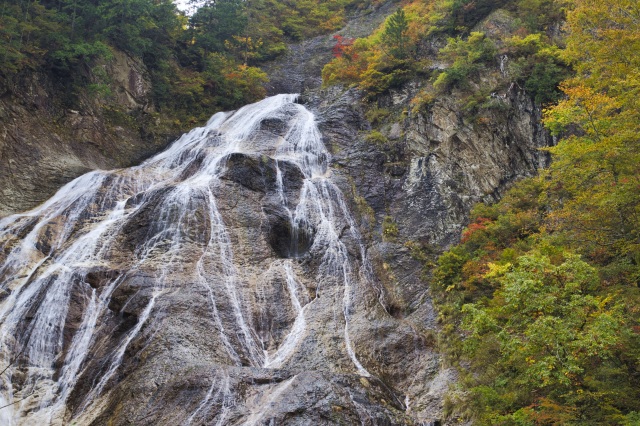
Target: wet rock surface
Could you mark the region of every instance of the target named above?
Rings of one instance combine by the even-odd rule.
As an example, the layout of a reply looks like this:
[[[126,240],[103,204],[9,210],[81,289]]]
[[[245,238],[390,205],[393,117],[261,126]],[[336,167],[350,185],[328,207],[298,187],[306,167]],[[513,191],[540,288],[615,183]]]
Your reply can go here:
[[[431,259],[458,239],[474,202],[497,200],[513,181],[533,174],[549,160],[539,149],[552,143],[539,124],[540,111],[525,93],[513,88],[503,95],[504,111],[492,113],[488,125],[466,120],[453,100],[441,98],[426,112],[408,112],[408,103],[419,87],[412,84],[379,98],[379,106],[398,114],[381,130],[388,142],[375,144],[366,137],[375,126],[366,119],[361,93],[341,88],[319,89],[319,69],[330,56],[330,36],[299,44],[281,64],[273,64],[271,91],[293,92],[308,89],[301,98],[285,97],[245,112],[217,115],[209,126],[194,131],[142,166],[110,172],[94,172],[75,180],[37,211],[0,220],[0,315],[3,379],[0,404],[21,400],[0,414],[1,424],[156,425],[192,424],[259,425],[357,424],[374,425],[420,425],[442,420],[445,393],[457,374],[443,365],[437,341],[438,325],[423,267],[425,258]],[[35,191],[33,181],[5,186],[5,213],[34,203],[85,169],[111,166],[108,148],[104,158],[55,136],[61,147],[53,156],[33,148],[33,141],[0,147],[11,168],[3,173],[16,181],[51,162],[63,178]],[[122,100],[144,109],[145,84],[121,72]],[[381,13],[368,15],[345,36],[362,35],[395,5],[385,2]],[[76,129],[101,132],[90,120],[69,112]],[[9,162],[32,151],[33,167]]]
[[[371,269],[363,238],[340,190],[334,183],[326,149],[311,113],[287,96],[279,96],[231,115],[220,114],[209,127],[192,131],[166,151],[137,168],[86,174],[68,185],[42,207],[27,215],[10,217],[0,222],[1,265],[0,284],[7,292],[0,314],[4,363],[12,363],[3,376],[2,404],[21,401],[1,415],[5,424],[271,424],[414,424],[415,418],[405,412],[405,395],[397,376],[408,377],[407,362],[419,362],[430,346],[419,332],[386,312],[385,291]],[[285,120],[287,131],[264,131],[263,121],[273,121]],[[46,250],[30,244],[38,240],[47,246]]]
[[[34,213],[7,218],[0,222],[0,274],[4,364],[12,363],[5,374],[4,403],[25,398],[1,419],[8,424],[53,423],[100,424],[341,424],[400,425],[423,424],[441,419],[445,392],[457,375],[442,365],[437,340],[437,323],[421,258],[414,251],[435,255],[457,239],[473,202],[498,198],[513,180],[533,173],[547,161],[538,149],[550,142],[535,121],[539,113],[525,95],[514,92],[509,100],[514,120],[503,120],[490,127],[470,125],[459,119],[446,99],[439,102],[425,115],[409,115],[388,128],[390,144],[374,145],[365,138],[370,129],[357,91],[337,89],[309,92],[295,104],[292,97],[276,97],[234,114],[218,114],[208,127],[194,130],[157,157],[137,168],[87,174],[72,183]]]

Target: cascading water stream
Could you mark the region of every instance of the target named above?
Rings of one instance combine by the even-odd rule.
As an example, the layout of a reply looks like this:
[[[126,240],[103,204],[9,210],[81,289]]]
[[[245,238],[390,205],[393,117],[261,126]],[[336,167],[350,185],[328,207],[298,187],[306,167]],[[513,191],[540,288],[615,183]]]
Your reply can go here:
[[[5,369],[1,375],[0,402],[0,424],[59,424],[76,419],[89,422],[100,407],[98,402],[116,384],[131,345],[143,346],[150,325],[160,317],[167,297],[186,285],[175,278],[177,270],[206,298],[213,327],[231,367],[281,368],[292,358],[307,333],[307,314],[315,300],[304,295],[305,289],[298,276],[297,258],[309,254],[321,257],[315,278],[318,295],[332,285],[342,290],[341,309],[345,353],[358,375],[370,376],[358,359],[349,331],[356,288],[373,283],[363,243],[340,190],[331,180],[330,158],[312,113],[296,102],[296,95],[278,95],[231,113],[218,113],[206,125],[180,137],[171,147],[137,167],[107,172],[91,172],[68,184],[46,203],[32,211],[0,220],[0,368]],[[272,269],[282,276],[291,309],[295,316],[289,330],[277,347],[268,349],[257,333],[234,250],[234,242],[216,196],[229,167],[229,158],[236,154],[265,156],[275,162],[275,192],[291,226],[289,258],[272,262]],[[203,400],[187,419],[189,424],[207,414],[210,403],[225,401],[229,392],[229,376],[220,370]],[[297,202],[288,198],[283,177],[285,165],[297,167],[303,177]],[[261,125],[269,120],[279,120],[286,128],[278,137],[261,138]],[[90,384],[79,406],[69,408],[67,403],[81,377]],[[360,249],[360,259],[354,259],[342,239],[344,228]],[[123,255],[132,233],[144,228],[143,239]],[[136,289],[122,305],[116,296],[126,283]],[[135,325],[119,329],[124,314],[135,308]],[[257,409],[247,421],[255,424],[265,413]],[[293,377],[278,388],[279,393],[290,387]],[[91,360],[93,350],[103,354],[101,360]],[[100,367],[89,372],[91,361]],[[217,420],[226,419],[226,410]]]

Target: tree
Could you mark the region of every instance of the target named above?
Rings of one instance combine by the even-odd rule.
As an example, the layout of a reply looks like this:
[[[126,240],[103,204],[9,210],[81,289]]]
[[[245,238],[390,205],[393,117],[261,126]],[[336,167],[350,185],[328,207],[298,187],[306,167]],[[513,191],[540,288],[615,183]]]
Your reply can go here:
[[[352,46],[355,41],[355,38],[346,38],[340,35],[334,35],[333,38],[336,42],[336,43],[332,49],[332,53],[335,58],[340,58],[345,54],[345,50],[348,46]]]
[[[463,243],[441,257],[433,286],[447,337],[454,341],[452,355],[469,367],[462,386],[469,391],[466,403],[478,424],[548,425],[553,424],[636,424],[640,410],[639,358],[640,354],[640,289],[640,230],[640,81],[639,76],[640,12],[635,1],[621,0],[614,5],[591,0],[574,0],[574,8],[568,12],[567,50],[560,55],[578,74],[560,85],[566,98],[545,111],[546,124],[560,140],[557,146],[550,149],[553,160],[550,170],[540,177],[519,182],[498,205],[476,207],[474,219],[465,232]],[[558,53],[540,44],[541,37],[529,36],[508,41],[515,60],[534,52],[555,58]],[[548,76],[534,74],[528,81],[547,86]],[[451,43],[449,52],[460,58],[456,43]]]
[[[198,64],[201,71],[204,67],[204,60],[210,52],[225,52],[225,40],[230,40],[235,35],[242,34],[247,24],[247,20],[243,10],[243,2],[240,0],[216,0],[207,2],[196,11],[189,20],[189,27],[184,36],[189,47],[196,52]]]
[[[581,243],[583,252],[592,256],[603,250],[623,256],[636,271],[633,275],[640,273],[640,138],[640,55],[640,10],[635,0],[621,0],[612,5],[594,0],[575,0],[575,7],[568,15],[569,31],[565,56],[577,71],[577,76],[561,85],[568,98],[545,112],[545,122],[556,135],[561,135],[568,130],[573,130],[572,135],[565,138],[552,150],[553,159],[550,188],[554,188],[557,198],[553,215],[554,227],[566,233],[568,238]]]
[[[399,59],[405,58],[408,54],[409,38],[407,34],[409,26],[407,18],[404,9],[400,8],[387,19],[381,38],[381,40],[391,55]]]
[[[596,269],[569,252],[554,253],[555,261],[542,248],[516,258],[513,263],[491,264],[483,277],[493,282],[497,289],[491,300],[463,306],[464,320],[462,329],[469,333],[463,347],[477,374],[468,379],[478,421],[483,424],[610,424],[623,416],[623,409],[638,408],[633,386],[629,380],[627,368],[621,360],[620,350],[630,343],[631,332],[625,325],[623,304],[607,296],[598,294],[599,278]]]
[[[447,44],[440,52],[439,57],[444,60],[453,63],[450,67],[440,74],[433,85],[438,88],[447,89],[456,85],[464,86],[468,84],[468,77],[472,76],[478,72],[483,64],[494,59],[497,51],[494,43],[481,32],[472,32],[466,40],[462,39],[461,37],[449,39]]]

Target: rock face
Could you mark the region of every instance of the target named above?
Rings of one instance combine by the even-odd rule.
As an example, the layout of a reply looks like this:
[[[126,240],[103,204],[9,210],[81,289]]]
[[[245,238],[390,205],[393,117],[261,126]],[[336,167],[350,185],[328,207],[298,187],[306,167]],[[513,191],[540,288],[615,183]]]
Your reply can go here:
[[[307,93],[305,100],[318,117],[320,129],[333,156],[334,179],[348,196],[352,210],[357,212],[362,234],[368,237],[368,253],[385,293],[389,312],[404,327],[414,330],[422,348],[413,352],[414,344],[395,325],[372,342],[374,353],[381,354],[386,366],[385,377],[397,389],[402,389],[407,399],[406,408],[415,421],[428,423],[442,417],[444,395],[449,385],[456,380],[455,372],[440,365],[440,349],[434,344],[438,328],[423,264],[426,259],[435,260],[436,256],[459,239],[474,203],[497,201],[515,180],[534,175],[549,162],[549,155],[539,149],[554,143],[541,125],[541,111],[525,92],[512,89],[502,98],[503,109],[489,113],[487,124],[464,120],[452,99],[440,98],[427,112],[406,114],[408,103],[417,89],[410,86],[392,93],[380,102],[391,112],[400,110],[397,121],[390,120],[381,130],[388,139],[384,144],[371,143],[367,137],[373,125],[365,119],[361,95],[358,91],[335,88]]]
[[[427,347],[421,335],[388,314],[385,292],[371,268],[363,238],[340,190],[333,181],[329,155],[312,114],[289,95],[279,95],[231,114],[217,114],[208,125],[184,136],[169,149],[136,168],[86,174],[67,185],[43,206],[27,214],[8,217],[0,223],[2,310],[0,314],[5,385],[0,405],[16,403],[2,413],[2,424],[269,424],[326,424],[364,422],[372,424],[410,424],[404,393],[385,377],[398,375],[400,359],[418,360]],[[384,336],[394,330],[388,350],[394,357],[381,353]]]
[[[550,161],[548,155],[539,149],[552,145],[552,140],[541,124],[541,111],[525,92],[513,89],[502,99],[503,109],[493,112],[479,123],[465,120],[452,100],[440,97],[427,113],[410,113],[382,129],[387,136],[387,142],[381,145],[367,141],[366,137],[372,126],[363,115],[361,98],[357,91],[334,88],[309,96],[309,102],[322,113],[320,126],[328,137],[339,169],[352,179],[359,193],[373,209],[380,223],[384,215],[390,216],[397,226],[398,240],[419,240],[440,250],[457,241],[471,206],[480,201],[490,202],[499,200],[502,193],[516,180],[533,175]],[[406,114],[408,101],[412,96],[410,88],[388,96],[388,110],[404,110],[400,115]]]
[[[472,202],[498,195],[513,178],[533,173],[545,160],[536,148],[548,142],[535,123],[536,109],[517,92],[508,100],[518,119],[488,128],[464,125],[444,100],[427,115],[415,115],[391,126],[394,145],[375,145],[364,138],[370,125],[362,115],[358,92],[335,90],[311,93],[303,99],[308,108],[294,102],[295,96],[279,95],[231,114],[220,113],[141,166],[109,172],[91,172],[70,183],[39,209],[0,220],[0,318],[3,377],[0,405],[14,404],[0,413],[2,424],[313,424],[426,425],[442,417],[443,394],[456,375],[441,365],[435,335],[438,329],[426,285],[420,278],[422,263],[412,257],[408,240],[440,249],[456,239]]]
[[[143,64],[121,52],[115,51],[113,60],[101,66],[103,72],[111,78],[110,88],[113,98],[106,104],[95,100],[81,99],[81,110],[72,110],[65,107],[60,99],[60,88],[56,88],[50,78],[38,73],[24,73],[12,88],[0,88],[4,92],[0,99],[0,217],[32,208],[49,198],[63,185],[85,172],[99,168],[106,169],[129,166],[138,163],[168,144],[175,136],[164,136],[140,135],[138,127],[130,122],[129,113],[135,114],[139,121],[151,120],[151,88],[146,69]]]
[[[266,85],[267,93],[272,96],[281,93],[301,93],[307,90],[320,88],[322,82],[321,73],[323,66],[332,59],[332,49],[336,42],[332,35],[323,35],[298,43],[290,44],[285,56],[263,66],[264,71],[268,73],[270,81]],[[359,11],[354,15],[350,17],[345,27],[340,30],[335,34],[348,38],[366,37],[373,32],[398,5],[397,0],[388,0]]]

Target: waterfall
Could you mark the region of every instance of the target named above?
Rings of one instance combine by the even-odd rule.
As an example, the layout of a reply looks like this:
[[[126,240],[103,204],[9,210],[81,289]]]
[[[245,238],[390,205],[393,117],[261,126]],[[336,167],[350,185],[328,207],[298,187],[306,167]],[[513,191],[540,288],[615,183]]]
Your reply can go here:
[[[171,324],[173,311],[189,312],[191,295],[207,308],[202,318],[212,350],[200,343],[179,349],[197,351],[206,361],[222,367],[215,371],[210,385],[180,422],[200,424],[217,409],[214,423],[224,424],[235,402],[228,368],[278,369],[292,366],[301,348],[322,344],[310,337],[310,318],[317,314],[319,298],[332,298],[333,318],[327,332],[339,336],[335,351],[343,354],[342,359],[328,360],[326,369],[368,377],[350,331],[359,289],[372,287],[371,271],[362,238],[341,191],[332,179],[331,158],[312,113],[296,101],[297,95],[276,95],[232,113],[217,113],[206,125],[182,136],[163,152],[136,167],[110,171],[94,171],[72,181],[39,208],[0,220],[0,407],[0,425],[89,423],[102,413],[110,395],[147,355],[144,349],[152,346]],[[241,217],[232,217],[238,204],[250,195],[258,200],[258,195],[272,203],[250,214],[281,218],[277,224],[254,224],[254,229],[271,229],[271,238],[249,230],[254,241],[240,242]],[[258,301],[268,308],[267,292],[282,292],[280,317],[268,321],[286,321],[287,327],[283,332],[256,313]],[[274,388],[274,393],[261,399],[265,404],[251,408],[245,421],[250,425],[262,420],[272,399],[295,386],[295,374]],[[245,255],[270,238],[276,254],[267,259]],[[244,196],[241,188],[253,185],[258,189]]]

